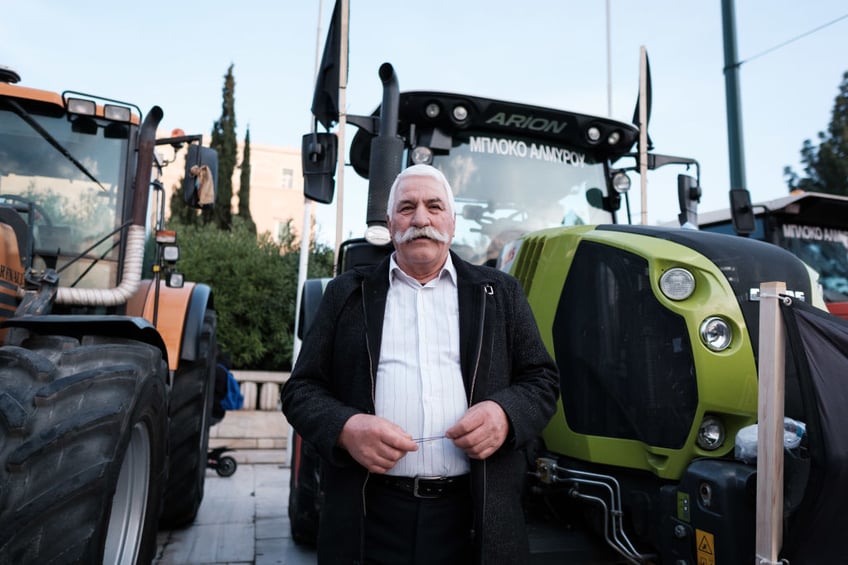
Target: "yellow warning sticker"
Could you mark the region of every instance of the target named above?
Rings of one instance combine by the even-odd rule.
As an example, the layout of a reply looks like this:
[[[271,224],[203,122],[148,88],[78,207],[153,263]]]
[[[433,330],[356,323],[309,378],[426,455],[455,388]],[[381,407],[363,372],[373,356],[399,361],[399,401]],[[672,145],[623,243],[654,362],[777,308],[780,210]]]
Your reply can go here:
[[[707,532],[696,528],[697,560],[697,565],[715,565],[715,551],[714,538],[713,534]]]

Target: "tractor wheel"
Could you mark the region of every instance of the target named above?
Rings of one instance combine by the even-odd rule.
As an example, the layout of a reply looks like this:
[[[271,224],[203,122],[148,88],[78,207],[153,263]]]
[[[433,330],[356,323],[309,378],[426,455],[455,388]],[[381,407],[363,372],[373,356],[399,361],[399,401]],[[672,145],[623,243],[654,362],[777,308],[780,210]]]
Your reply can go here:
[[[183,527],[194,521],[203,498],[208,456],[209,430],[212,420],[212,404],[214,396],[216,341],[216,313],[209,309],[205,316],[200,342],[201,353],[196,361],[181,361],[175,372],[170,401],[170,453],[169,474],[160,526],[167,529]]]
[[[309,443],[305,442],[301,436],[295,432],[293,438],[288,513],[292,538],[296,543],[315,547],[317,540],[320,502],[319,455]]]
[[[60,336],[27,338],[20,346],[0,346],[0,563],[150,563],[155,555],[157,524],[166,472],[167,416],[167,367],[158,348],[128,339],[86,337],[81,340]]]

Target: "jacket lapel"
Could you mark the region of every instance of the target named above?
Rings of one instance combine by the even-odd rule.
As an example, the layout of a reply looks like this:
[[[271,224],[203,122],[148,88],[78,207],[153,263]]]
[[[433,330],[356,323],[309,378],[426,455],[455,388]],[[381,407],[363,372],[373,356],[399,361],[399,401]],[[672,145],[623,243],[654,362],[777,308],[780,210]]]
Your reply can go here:
[[[472,379],[477,365],[477,357],[482,338],[484,317],[483,302],[484,293],[483,286],[488,282],[480,276],[479,272],[457,256],[452,253],[452,258],[457,274],[460,330],[460,360],[463,379],[467,396],[471,394]]]

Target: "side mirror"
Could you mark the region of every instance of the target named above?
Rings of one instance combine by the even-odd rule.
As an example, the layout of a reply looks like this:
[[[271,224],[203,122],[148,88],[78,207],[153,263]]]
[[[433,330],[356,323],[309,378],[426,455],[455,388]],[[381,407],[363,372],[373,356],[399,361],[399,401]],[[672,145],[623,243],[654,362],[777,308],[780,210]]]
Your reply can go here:
[[[750,198],[750,195],[747,189],[730,189],[730,205],[733,225],[735,230],[738,235],[747,235],[752,233],[756,230],[755,218]]]
[[[182,189],[185,203],[192,208],[208,209],[213,207],[217,191],[218,157],[217,152],[213,149],[194,144],[190,144],[188,149]]]
[[[678,217],[679,222],[682,227],[697,229],[698,225],[698,204],[702,195],[702,191],[696,179],[688,175],[681,174],[677,176],[678,186],[678,196],[680,213]]]
[[[318,202],[328,204],[332,202],[334,194],[334,177],[337,161],[338,137],[332,133],[310,133],[303,136],[302,143],[302,166],[304,178],[304,197]]]

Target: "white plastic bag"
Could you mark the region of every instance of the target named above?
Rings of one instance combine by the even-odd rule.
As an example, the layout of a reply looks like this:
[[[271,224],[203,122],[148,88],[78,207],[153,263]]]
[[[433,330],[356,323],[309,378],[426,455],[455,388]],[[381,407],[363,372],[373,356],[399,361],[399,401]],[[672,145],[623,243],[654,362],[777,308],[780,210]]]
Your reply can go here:
[[[735,458],[746,463],[755,463],[757,456],[758,428],[757,424],[753,424],[740,429],[737,433],[736,437],[734,454]],[[798,448],[806,432],[806,425],[802,422],[786,417],[784,420],[784,448],[790,450]]]

